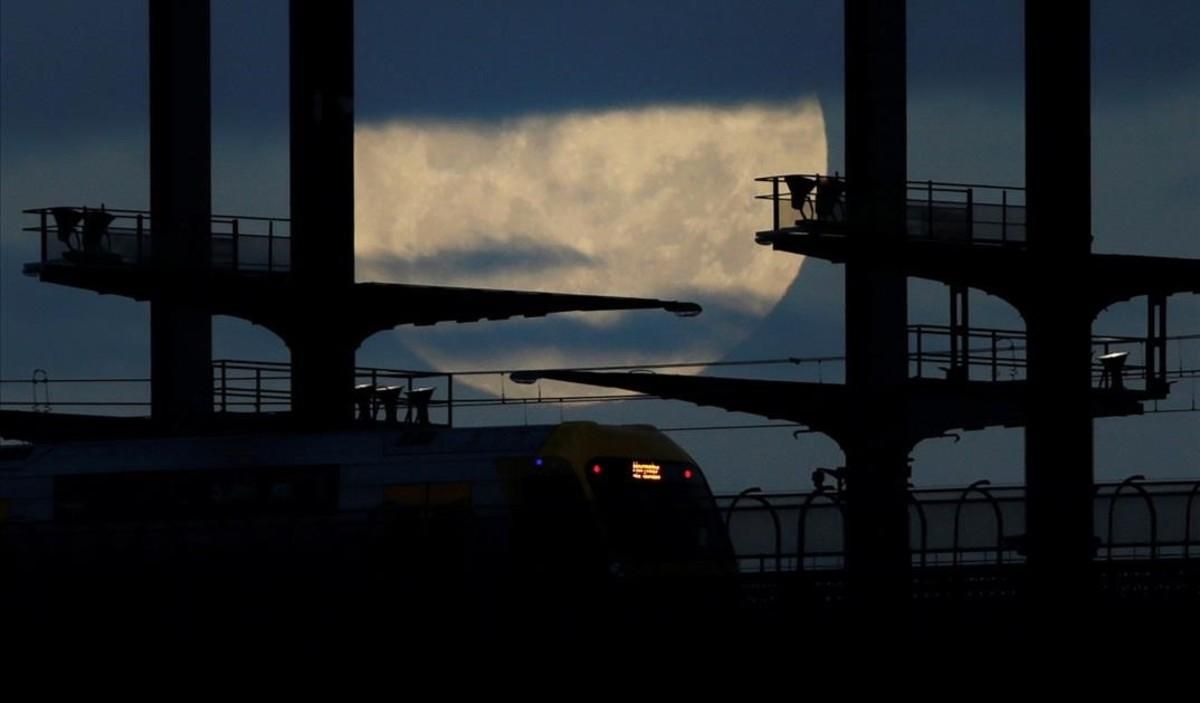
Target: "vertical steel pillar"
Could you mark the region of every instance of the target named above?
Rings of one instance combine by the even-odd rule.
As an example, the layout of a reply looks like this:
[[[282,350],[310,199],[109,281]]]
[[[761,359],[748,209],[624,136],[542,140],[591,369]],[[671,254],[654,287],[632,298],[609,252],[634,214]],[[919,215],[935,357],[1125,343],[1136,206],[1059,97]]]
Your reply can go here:
[[[151,305],[151,397],[153,418],[171,429],[183,429],[212,412],[211,343],[211,314],[195,304],[195,292],[201,289],[210,258],[211,144],[209,0],[151,0],[149,5],[150,95],[151,253],[158,283]]]
[[[847,567],[857,611],[870,622],[891,623],[906,610],[910,592],[908,522],[908,444],[905,432],[904,385],[907,378],[907,282],[889,250],[901,242],[905,231],[906,173],[906,3],[902,0],[845,0],[846,187],[848,227],[856,250],[846,267],[846,328],[847,384],[858,405],[861,418],[845,448],[847,464]]]
[[[1062,0],[1052,3],[1028,0],[1025,4],[1026,86],[1026,176],[1030,257],[1033,261],[1032,297],[1023,310],[1027,326],[1030,399],[1026,437],[1026,517],[1031,594],[1056,617],[1080,614],[1091,593],[1090,564],[1093,553],[1093,424],[1090,406],[1091,378],[1090,339],[1093,316],[1085,290],[1071,279],[1083,266],[1091,248],[1090,68],[1090,0]]]
[[[353,163],[354,111],[354,60],[353,3],[349,0],[293,0],[290,7],[291,265],[297,298],[295,304],[310,310],[305,328],[292,330],[288,339],[292,357],[292,394],[294,411],[307,421],[322,424],[348,422],[353,416],[354,356],[358,343],[342,325],[342,308],[354,283],[354,182]]]

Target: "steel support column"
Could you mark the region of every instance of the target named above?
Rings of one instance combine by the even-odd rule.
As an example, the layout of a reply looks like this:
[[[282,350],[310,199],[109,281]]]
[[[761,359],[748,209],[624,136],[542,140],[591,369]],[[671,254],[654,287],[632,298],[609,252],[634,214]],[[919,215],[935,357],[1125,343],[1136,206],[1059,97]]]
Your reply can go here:
[[[151,253],[159,283],[151,304],[151,410],[155,420],[174,429],[183,429],[212,411],[211,346],[211,315],[181,301],[182,295],[200,285],[211,260],[209,251],[211,199],[210,17],[209,0],[151,0],[149,9],[150,83],[150,151]]]
[[[1031,302],[1023,311],[1027,323],[1030,400],[1026,434],[1027,532],[1031,595],[1058,617],[1081,612],[1091,594],[1090,563],[1093,553],[1093,426],[1090,408],[1092,312],[1082,286],[1071,280],[1085,263],[1091,247],[1090,72],[1090,0],[1064,0],[1052,3],[1029,0],[1025,3],[1026,87],[1026,178],[1030,256],[1034,259]]]
[[[309,313],[303,316],[311,328],[291,334],[293,410],[307,421],[322,424],[348,422],[352,417],[354,353],[359,341],[346,338],[336,316],[344,314],[338,306],[354,283],[354,198],[353,145],[354,56],[353,3],[348,0],[293,0],[290,7],[291,241],[291,270],[296,286],[295,305]]]
[[[895,267],[888,249],[904,236],[906,183],[906,3],[902,0],[845,0],[846,189],[848,225],[857,253],[846,266],[846,325],[847,385],[862,414],[845,447],[847,464],[847,562],[851,591],[858,611],[871,622],[884,621],[902,614],[908,602],[910,565],[907,515],[908,443],[906,438],[903,388],[907,375],[907,287],[905,274]]]

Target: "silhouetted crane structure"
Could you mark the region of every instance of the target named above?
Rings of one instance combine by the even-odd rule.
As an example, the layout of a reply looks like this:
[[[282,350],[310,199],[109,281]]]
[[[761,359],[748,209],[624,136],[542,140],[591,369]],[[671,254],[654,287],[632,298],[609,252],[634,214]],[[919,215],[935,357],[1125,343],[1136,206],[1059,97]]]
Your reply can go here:
[[[868,624],[903,615],[910,588],[908,454],[917,443],[955,428],[1026,427],[1026,510],[1027,598],[1062,615],[1082,614],[1093,590],[1093,417],[1140,414],[1142,401],[1166,397],[1166,297],[1176,293],[1200,293],[1200,260],[1097,254],[1091,253],[1090,118],[1090,6],[1088,0],[1026,3],[1026,187],[1022,204],[1020,190],[906,181],[906,9],[904,0],[845,0],[846,175],[769,176],[776,213],[772,229],[756,233],[758,243],[783,251],[845,264],[846,377],[843,385],[725,378],[564,371],[524,372],[522,380],[543,378],[620,388],[801,423],[831,436],[845,452],[846,562],[849,593]],[[1018,309],[1026,321],[1027,377],[1019,381],[971,380],[967,291],[973,288],[1001,297]],[[1098,313],[1113,303],[1141,296],[1149,299],[1145,385],[1136,389],[1119,382],[1093,385],[1091,326]],[[944,379],[909,378],[906,284],[910,275],[949,285],[951,364]],[[779,213],[790,205],[800,219],[788,223]]]
[[[1200,260],[1096,254],[1091,251],[1089,1],[1026,2],[1026,188],[907,181],[906,108],[906,8],[904,0],[845,0],[846,174],[770,176],[773,227],[755,234],[759,245],[846,265],[846,375],[844,384],[568,370],[523,372],[514,379],[544,378],[618,388],[802,423],[835,439],[847,463],[835,476],[845,490],[847,590],[864,625],[893,624],[908,612],[913,581],[909,528],[909,455],[916,444],[955,429],[1025,426],[1027,596],[1057,614],[1082,615],[1093,590],[1093,417],[1140,414],[1143,402],[1168,395],[1166,301],[1174,293],[1200,293]],[[42,438],[135,436],[199,431],[232,420],[252,429],[257,420],[214,413],[210,317],[219,314],[245,319],[276,332],[291,350],[291,426],[332,429],[355,421],[355,350],[368,335],[400,325],[532,316],[565,311],[661,308],[684,316],[701,311],[694,303],[650,299],[357,282],[354,275],[353,89],[353,2],[291,2],[291,221],[212,214],[209,40],[209,0],[150,0],[151,211],[56,207],[37,210],[42,252],[25,270],[44,281],[151,302],[152,418],[99,417],[0,410],[0,428],[7,437]],[[968,290],[1001,296],[1025,319],[1026,378],[1009,380],[973,377]],[[943,379],[911,374],[906,295],[909,276],[943,282],[950,292],[949,366]],[[1102,354],[1099,383],[1092,359],[1092,322],[1100,311],[1117,302],[1143,296],[1149,300],[1143,383],[1125,383],[1123,352]],[[1190,524],[1184,534],[1184,557],[1190,556]]]
[[[290,172],[291,221],[211,214],[210,10],[208,0],[154,0],[150,1],[151,205],[150,212],[62,207],[28,211],[40,217],[41,259],[25,268],[41,280],[150,302],[152,313],[152,420],[96,419],[110,431],[123,423],[142,431],[194,431],[213,423],[211,316],[219,314],[244,319],[274,331],[290,348],[292,413],[300,425],[317,428],[342,425],[353,421],[355,351],[369,335],[398,326],[541,316],[557,312],[661,308],[685,316],[701,312],[695,303],[650,299],[436,286],[354,282],[354,91],[353,2],[292,2],[290,13]],[[86,435],[86,418],[19,417],[6,410],[7,424],[25,434],[39,434],[36,425]]]

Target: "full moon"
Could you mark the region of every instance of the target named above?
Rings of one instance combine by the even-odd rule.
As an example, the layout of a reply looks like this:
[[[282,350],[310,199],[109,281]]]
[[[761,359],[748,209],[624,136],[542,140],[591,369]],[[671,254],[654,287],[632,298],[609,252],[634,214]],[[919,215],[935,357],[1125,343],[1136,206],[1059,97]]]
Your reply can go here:
[[[356,252],[358,280],[682,299],[701,303],[707,312],[695,320],[663,321],[663,312],[579,313],[533,321],[450,325],[400,331],[402,343],[436,368],[504,368],[605,363],[647,363],[715,358],[739,342],[780,298],[797,273],[802,259],[754,245],[753,234],[771,224],[771,203],[753,198],[767,189],[755,177],[783,173],[810,173],[824,170],[827,160],[823,115],[815,99],[784,104],[723,106],[666,106],[524,117],[499,123],[391,122],[358,127],[356,134]],[[645,325],[675,330],[668,341],[649,339]],[[537,334],[512,333],[539,325]],[[572,338],[557,340],[554,329]]]

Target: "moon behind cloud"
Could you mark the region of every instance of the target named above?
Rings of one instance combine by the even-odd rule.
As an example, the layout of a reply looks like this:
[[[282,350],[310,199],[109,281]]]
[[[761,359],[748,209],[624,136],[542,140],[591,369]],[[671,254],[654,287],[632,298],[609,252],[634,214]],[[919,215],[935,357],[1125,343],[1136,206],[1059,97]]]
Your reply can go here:
[[[671,106],[528,117],[500,123],[390,122],[356,129],[356,255],[359,280],[689,299],[705,305],[706,313],[696,320],[661,322],[660,312],[596,313],[549,317],[545,320],[436,326],[402,331],[402,343],[437,368],[526,367],[604,363],[644,363],[715,357],[737,344],[783,295],[803,260],[754,245],[753,234],[771,225],[771,206],[752,197],[767,190],[753,178],[769,174],[824,171],[827,161],[823,115],[815,98],[792,103],[725,107]],[[655,318],[649,332],[671,328],[671,343],[639,345],[647,336],[646,315]],[[574,338],[600,340],[583,346],[554,338],[555,327]],[[543,333],[513,335],[536,324]]]

